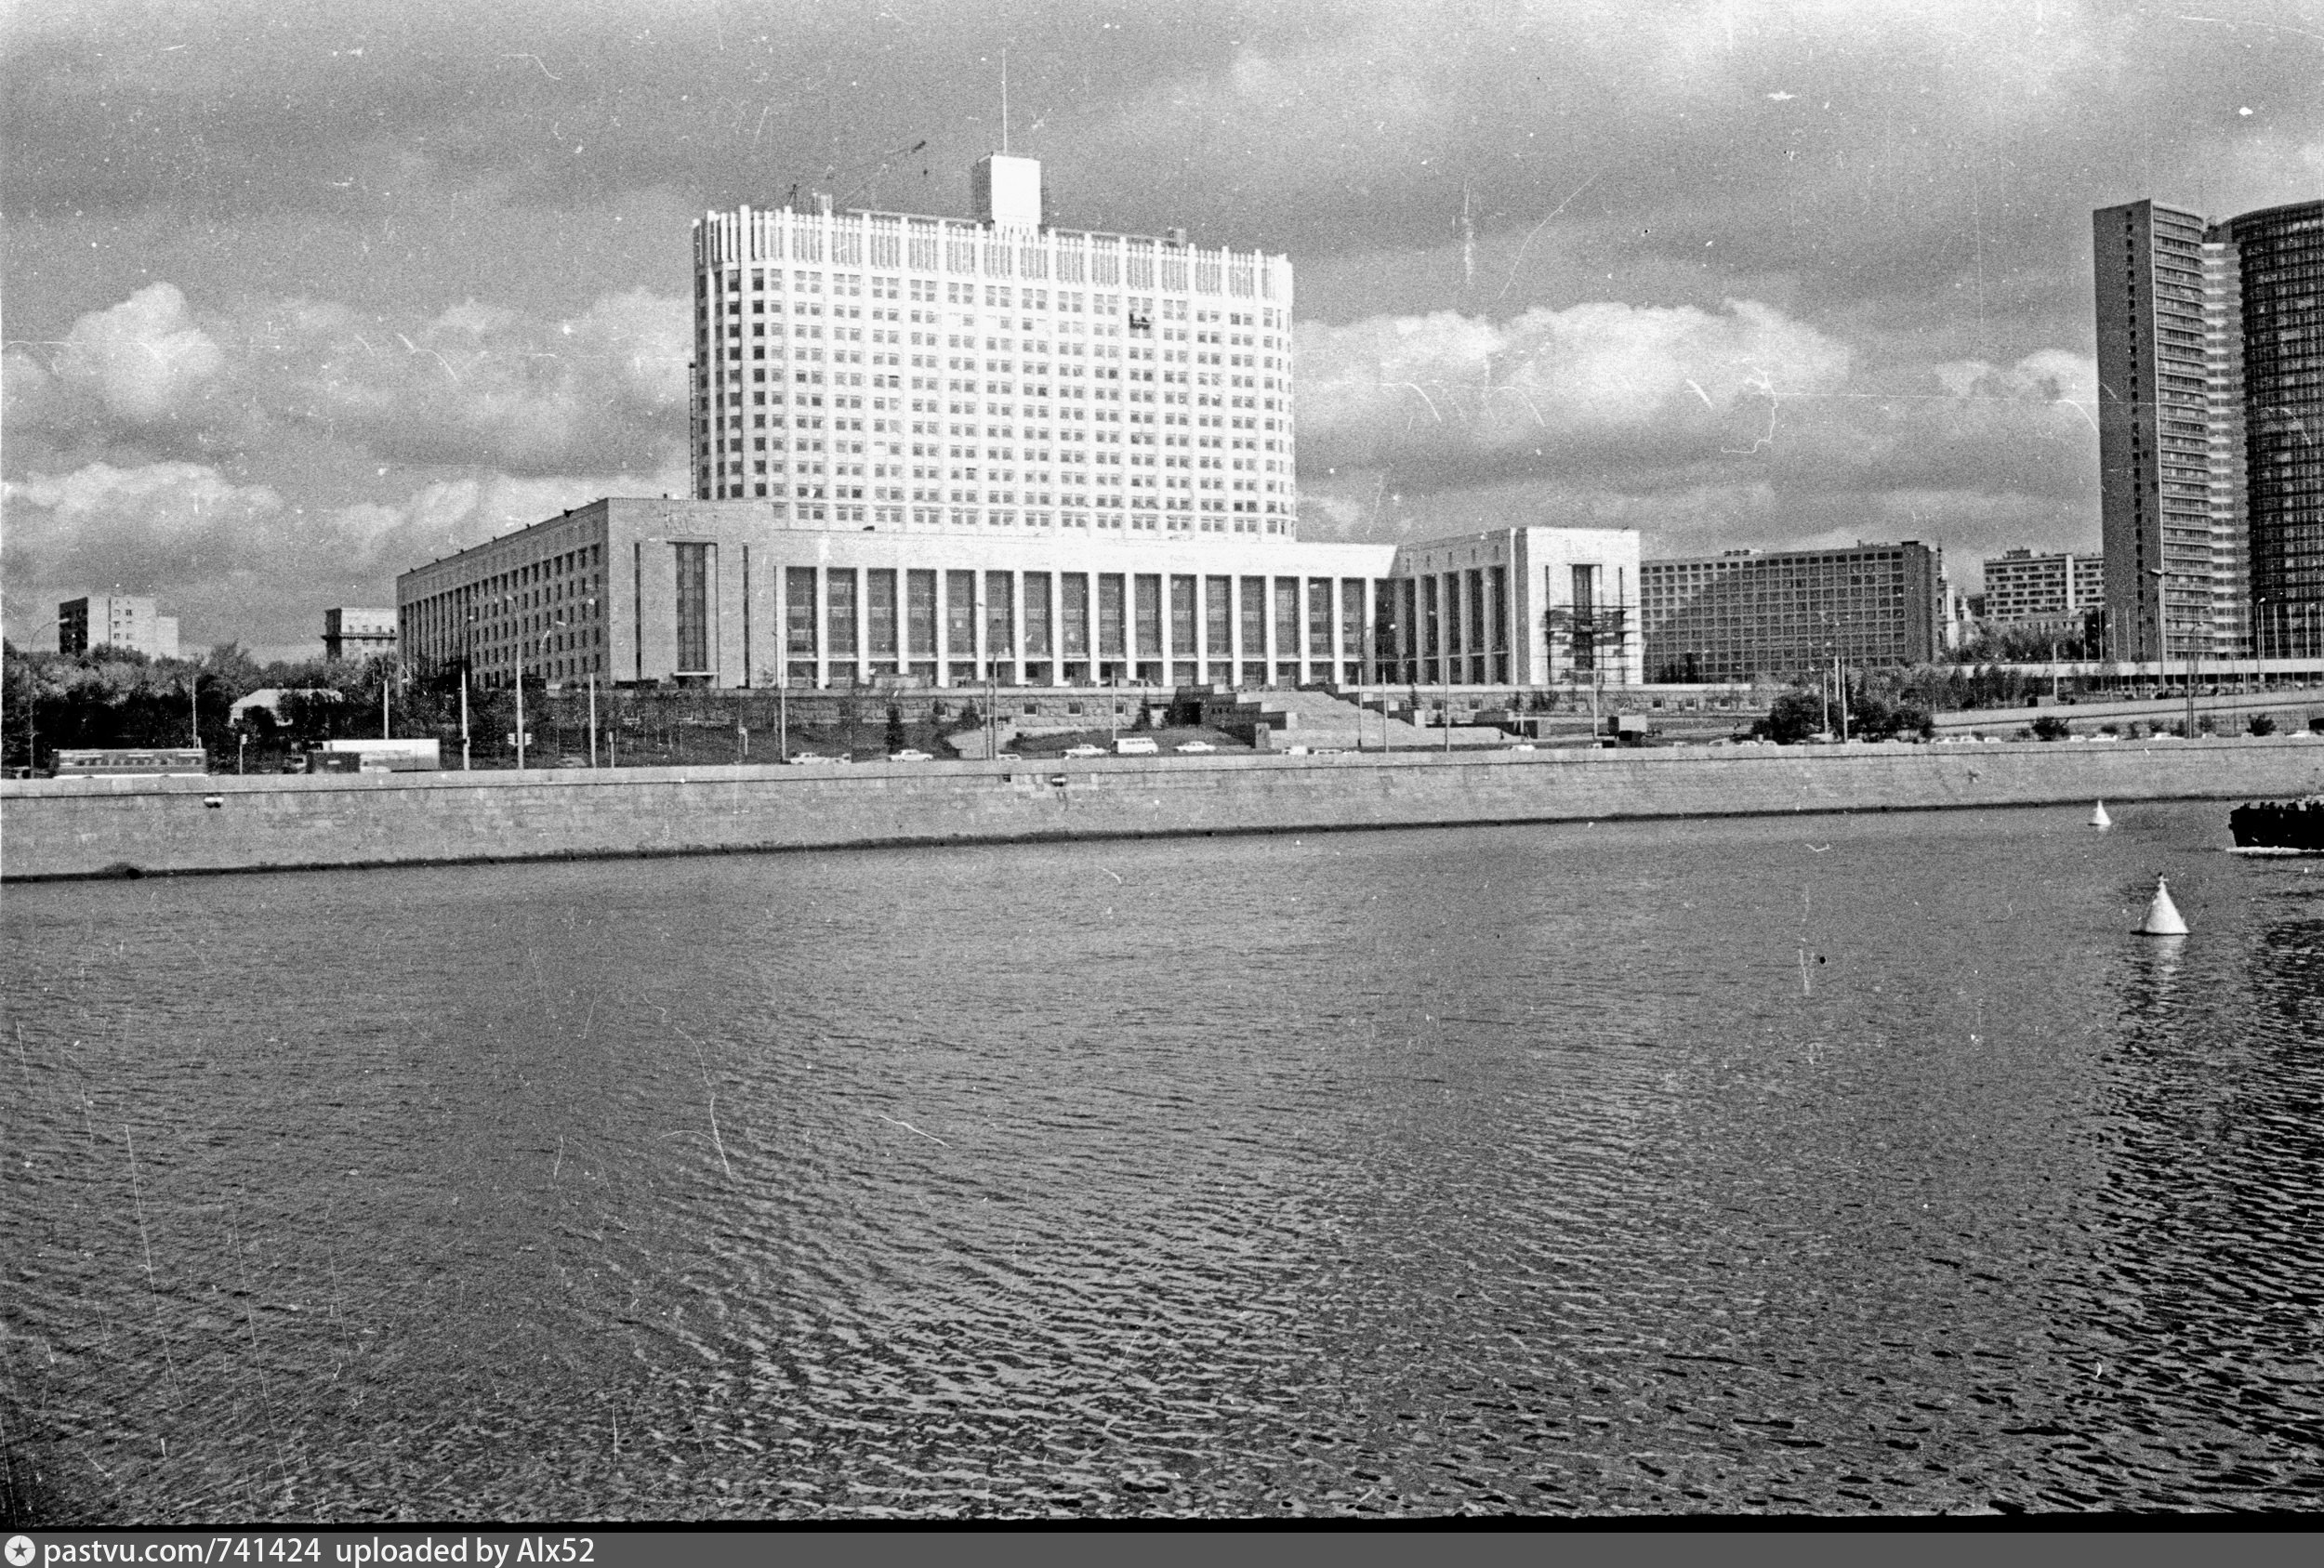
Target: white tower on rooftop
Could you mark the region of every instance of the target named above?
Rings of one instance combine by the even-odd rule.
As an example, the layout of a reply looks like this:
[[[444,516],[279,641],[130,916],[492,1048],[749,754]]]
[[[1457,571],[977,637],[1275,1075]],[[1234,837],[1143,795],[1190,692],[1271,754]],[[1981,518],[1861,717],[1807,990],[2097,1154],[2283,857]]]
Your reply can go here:
[[[1037,160],[993,152],[978,160],[971,170],[971,211],[977,221],[1002,226],[1037,229],[1043,220],[1040,164]]]

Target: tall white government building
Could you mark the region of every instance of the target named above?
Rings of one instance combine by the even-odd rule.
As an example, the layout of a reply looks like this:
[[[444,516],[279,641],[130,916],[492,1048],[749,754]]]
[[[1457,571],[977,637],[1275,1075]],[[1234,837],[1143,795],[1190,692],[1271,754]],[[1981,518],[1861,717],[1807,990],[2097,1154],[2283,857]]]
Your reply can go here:
[[[1291,350],[1292,269],[1287,257],[1191,245],[1182,232],[1156,239],[1046,228],[1038,162],[994,153],[973,166],[971,218],[743,208],[697,220],[694,232],[693,491],[699,499],[769,499],[796,520],[932,528],[1294,534],[1297,515]]]
[[[402,645],[416,660],[465,664],[489,683],[534,678],[720,686],[842,686],[884,679],[928,684],[1253,686],[1361,682],[1516,686],[1640,679],[1637,532],[1517,525],[1403,546],[1300,541],[1290,262],[1283,256],[1046,226],[1038,162],[994,153],[972,167],[970,218],[790,208],[709,213],[694,225],[690,500],[607,499],[402,574],[397,592]]]

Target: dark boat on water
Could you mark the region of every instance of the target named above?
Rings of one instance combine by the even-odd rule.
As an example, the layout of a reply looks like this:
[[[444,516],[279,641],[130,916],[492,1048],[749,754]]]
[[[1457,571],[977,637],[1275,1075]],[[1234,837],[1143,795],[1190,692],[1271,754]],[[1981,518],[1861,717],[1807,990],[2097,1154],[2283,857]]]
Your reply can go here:
[[[2263,801],[2238,806],[2230,815],[2230,829],[2237,851],[2281,854],[2324,854],[2324,795],[2295,801]]]

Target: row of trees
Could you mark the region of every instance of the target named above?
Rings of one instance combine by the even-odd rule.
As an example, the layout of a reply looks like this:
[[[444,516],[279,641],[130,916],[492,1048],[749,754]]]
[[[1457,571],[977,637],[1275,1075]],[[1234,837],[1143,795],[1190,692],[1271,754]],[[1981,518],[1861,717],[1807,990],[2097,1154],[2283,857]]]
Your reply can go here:
[[[2044,663],[2053,660],[2098,660],[2115,656],[2107,651],[2105,612],[2098,610],[2086,613],[2071,628],[2053,630],[2027,626],[1979,622],[1960,646],[1946,652],[1945,661],[1959,665]]]
[[[1846,711],[1850,736],[1879,740],[1908,733],[1932,734],[1934,713],[2030,705],[2049,690],[2048,680],[2015,668],[1995,665],[1923,665],[1908,666],[1852,669],[1846,673]],[[1763,737],[1793,742],[1824,729],[1829,692],[1830,725],[1837,733],[1840,692],[1829,682],[1799,683],[1776,697],[1769,715],[1754,730]]]
[[[1853,672],[1844,688],[1793,687],[1776,695],[1766,717],[1754,723],[1752,735],[1788,744],[1802,743],[1816,733],[1840,733],[1843,721],[1848,738],[1875,741],[1908,736],[1927,738],[1935,732],[1932,707],[1916,694],[1906,678],[1918,672],[1877,670]]]
[[[1852,671],[1844,689],[1845,730],[1851,739],[1882,740],[1905,736],[1932,737],[1934,712],[2026,705],[2042,686],[2010,670],[1964,670],[1925,665],[1908,668]],[[1822,731],[1837,735],[1842,728],[1843,690],[1827,685],[1796,685],[1776,695],[1766,717],[1753,724],[1754,736],[1794,744]],[[2037,739],[2060,740],[2072,731],[2070,721],[2060,710],[2049,709],[2032,718],[2028,731]],[[2245,733],[2272,734],[2276,722],[2264,713],[2242,721]],[[2185,733],[2184,724],[2164,720],[2154,722],[2154,733]],[[2212,732],[2214,718],[2207,713],[2199,719],[2198,732]],[[2141,725],[2125,722],[2128,732],[2138,733]]]
[[[417,672],[392,660],[258,662],[231,643],[193,659],[159,659],[106,646],[74,656],[0,646],[0,761],[9,770],[46,771],[59,749],[201,746],[225,770],[270,771],[330,739],[382,737],[438,738],[447,766],[459,766],[463,695],[457,670]],[[786,717],[793,749],[940,748],[943,734],[982,722],[973,703],[900,704],[865,690],[784,705],[776,692],[620,691],[600,687],[594,704],[600,759],[639,764],[763,760],[781,755]],[[592,706],[586,690],[569,686],[555,697],[530,680],[524,697],[529,761],[537,766],[587,756]],[[480,767],[512,765],[516,693],[471,688],[466,695],[472,760]],[[281,692],[271,703],[231,712],[240,699],[269,688]]]
[[[0,643],[0,758],[9,769],[43,768],[59,748],[203,746],[214,756],[234,756],[247,742],[269,753],[306,747],[326,739],[381,733],[383,692],[389,722],[401,733],[425,729],[442,708],[441,695],[403,679],[392,661],[334,664],[321,660],[260,664],[231,642],[193,659],[155,659],[130,650],[103,646],[74,655],[24,650]],[[239,730],[231,723],[232,705],[254,691],[271,687],[286,691],[277,714],[254,708]]]

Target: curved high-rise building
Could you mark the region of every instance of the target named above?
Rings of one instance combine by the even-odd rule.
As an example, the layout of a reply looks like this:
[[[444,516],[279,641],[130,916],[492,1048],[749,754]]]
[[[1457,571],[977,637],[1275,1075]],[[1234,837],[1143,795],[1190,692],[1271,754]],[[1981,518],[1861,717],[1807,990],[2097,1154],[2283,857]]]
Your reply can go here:
[[[2270,208],[2238,217],[2220,226],[2238,260],[2242,448],[2239,454],[2248,531],[2254,638],[2261,651],[2317,652],[2324,634],[2324,200]]]

